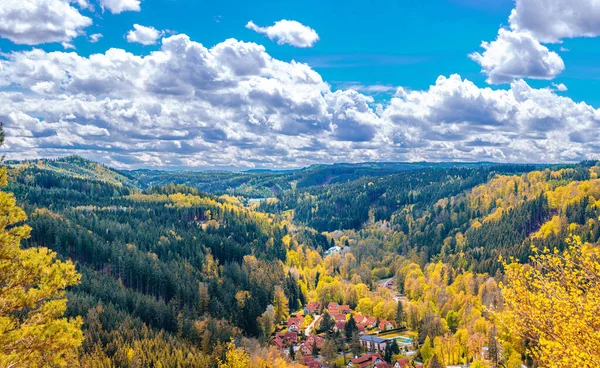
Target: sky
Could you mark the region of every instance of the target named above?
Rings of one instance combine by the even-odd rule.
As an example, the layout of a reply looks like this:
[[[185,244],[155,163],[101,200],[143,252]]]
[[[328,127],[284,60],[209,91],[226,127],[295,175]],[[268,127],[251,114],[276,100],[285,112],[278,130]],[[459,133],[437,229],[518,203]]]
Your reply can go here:
[[[0,118],[7,136],[2,150],[10,160],[78,155],[119,168],[205,169],[224,168],[294,168],[318,163],[384,161],[572,162],[600,157],[600,51],[600,0],[384,0],[332,2],[307,0],[299,1],[93,0],[2,0],[0,7]]]

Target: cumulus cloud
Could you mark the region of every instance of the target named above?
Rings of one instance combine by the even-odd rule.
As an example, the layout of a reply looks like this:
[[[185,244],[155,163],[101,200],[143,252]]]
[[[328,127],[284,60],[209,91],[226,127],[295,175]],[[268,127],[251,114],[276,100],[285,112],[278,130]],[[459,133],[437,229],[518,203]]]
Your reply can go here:
[[[158,39],[164,35],[164,31],[160,31],[152,27],[143,26],[138,24],[133,24],[134,29],[129,31],[126,37],[127,41],[131,43],[139,43],[145,45],[149,45],[156,44]]]
[[[95,43],[99,41],[103,36],[101,33],[94,33],[96,34],[92,34],[89,36],[89,40],[91,43]]]
[[[556,84],[557,83],[552,83],[552,85],[555,90],[560,92],[564,92],[568,90],[567,86],[566,85],[562,83]]]
[[[476,52],[469,55],[470,58],[482,66],[482,72],[488,76],[487,82],[492,84],[509,83],[516,79],[525,78],[551,80],[564,70],[564,63],[560,56],[539,43],[529,32],[517,32],[500,28],[497,39],[491,42],[483,42],[480,46],[484,49],[483,53]]]
[[[288,44],[295,47],[304,48],[311,47],[319,40],[319,36],[315,30],[296,21],[290,20],[282,20],[275,22],[273,26],[263,27],[258,26],[250,20],[245,27],[256,32],[267,36],[270,40],[277,41],[278,45]]]
[[[139,12],[141,9],[140,4],[141,0],[99,0],[101,5],[102,9],[108,9],[111,13],[115,14],[119,14],[126,11],[130,11]]]
[[[194,166],[234,165],[238,166],[283,165],[297,166],[336,157],[338,161],[371,157],[360,146],[375,140],[382,122],[372,108],[373,99],[351,90],[333,92],[320,76],[306,64],[276,60],[266,53],[263,46],[229,39],[209,49],[182,34],[163,39],[161,49],[146,56],[138,56],[119,49],[111,49],[104,53],[84,57],[71,53],[38,50],[15,52],[5,56],[0,73],[0,86],[17,86],[18,92],[0,92],[0,118],[5,121],[7,133],[7,148],[12,158],[30,155],[54,156],[64,152],[94,154],[105,163],[127,165],[156,165],[158,161],[164,164]],[[309,147],[297,144],[304,141]]]
[[[92,24],[92,20],[80,13],[78,9],[72,6],[68,0],[3,0],[0,9],[0,37],[8,39],[17,44],[35,45],[58,42],[69,45],[72,39],[82,34],[84,29]]]
[[[600,147],[596,143],[600,137],[600,111],[585,103],[577,103],[568,98],[558,96],[550,89],[534,89],[522,80],[513,81],[509,90],[494,90],[490,88],[481,88],[457,75],[441,77],[426,91],[406,91],[400,88],[381,118],[391,122],[388,138],[397,149],[408,149],[413,159],[441,160],[451,158],[461,160],[477,158],[484,160],[519,162],[549,162],[578,160],[588,157],[597,157]]]
[[[595,37],[600,35],[600,0],[516,0],[516,7],[512,10],[509,20],[512,29],[519,31],[525,30],[531,32],[540,41],[546,43],[555,43],[564,38],[587,37]]]

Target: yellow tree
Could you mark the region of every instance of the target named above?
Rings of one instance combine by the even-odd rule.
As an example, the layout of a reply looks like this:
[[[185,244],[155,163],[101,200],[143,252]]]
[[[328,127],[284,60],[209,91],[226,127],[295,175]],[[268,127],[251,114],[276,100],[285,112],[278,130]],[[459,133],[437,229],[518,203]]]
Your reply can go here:
[[[505,311],[498,313],[499,321],[509,334],[530,343],[528,352],[544,367],[600,367],[600,290],[600,249],[596,246],[581,242],[579,236],[567,240],[569,246],[564,252],[534,249],[534,254],[531,258],[531,265],[522,265],[514,262],[504,265],[506,276],[506,284],[500,286],[505,300]]]
[[[66,307],[65,288],[78,282],[80,278],[71,261],[62,262],[55,260],[56,254],[45,248],[20,249],[20,242],[29,235],[30,227],[21,224],[26,218],[24,211],[18,207],[12,195],[0,190],[0,367],[25,367],[64,366],[75,361],[77,357],[77,348],[82,344],[81,318],[69,320],[63,317]],[[0,168],[0,185],[4,187],[7,183],[6,168]],[[0,144],[4,138],[0,127]]]
[[[218,366],[220,368],[248,368],[250,361],[250,356],[245,350],[241,348],[237,348],[234,342],[230,341],[227,345],[226,357],[225,362],[219,359]]]

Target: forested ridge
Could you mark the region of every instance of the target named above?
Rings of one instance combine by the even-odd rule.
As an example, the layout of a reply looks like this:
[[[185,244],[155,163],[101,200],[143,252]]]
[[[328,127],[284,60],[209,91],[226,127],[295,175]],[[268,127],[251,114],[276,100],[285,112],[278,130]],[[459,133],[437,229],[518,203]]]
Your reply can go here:
[[[373,316],[378,321],[387,320],[415,334],[416,358],[425,363],[440,359],[443,365],[473,362],[510,367],[544,361],[530,348],[540,341],[510,334],[492,313],[504,307],[500,282],[506,282],[502,258],[527,263],[537,249],[569,250],[564,240],[575,235],[584,244],[596,244],[600,236],[600,167],[594,162],[557,166],[470,164],[392,164],[336,165],[289,172],[204,173],[135,171],[122,172],[76,157],[8,163],[8,188],[27,214],[32,233],[20,243],[25,248],[48,247],[62,260],[73,262],[82,280],[67,289],[66,317],[82,319],[83,338],[76,356],[81,367],[234,367],[233,360],[244,362],[241,366],[277,367],[294,365],[288,351],[268,345],[279,324],[311,302],[347,304],[354,315]],[[362,354],[351,328],[344,338],[322,322],[319,332],[331,346],[324,348],[322,363],[334,366],[347,356]],[[379,280],[395,277],[394,291],[380,286]],[[484,346],[495,351],[481,359]],[[333,245],[344,251],[325,254]],[[393,299],[392,291],[402,293],[404,299]],[[261,197],[258,205],[247,200]],[[402,357],[399,351],[385,357]]]

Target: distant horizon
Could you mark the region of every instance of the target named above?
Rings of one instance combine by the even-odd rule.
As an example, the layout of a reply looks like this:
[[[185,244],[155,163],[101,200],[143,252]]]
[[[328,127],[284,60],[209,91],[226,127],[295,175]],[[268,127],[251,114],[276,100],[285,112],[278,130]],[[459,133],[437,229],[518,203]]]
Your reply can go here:
[[[574,165],[587,161],[600,161],[600,158],[568,162],[505,162],[483,161],[371,161],[349,162],[314,163],[310,165],[291,168],[265,167],[242,167],[238,168],[234,167],[221,167],[217,168],[213,167],[200,168],[192,167],[147,167],[121,168],[115,167],[97,160],[87,158],[80,155],[75,155],[74,154],[56,157],[43,157],[19,160],[15,159],[5,158],[4,164],[13,164],[43,160],[62,160],[70,158],[79,158],[96,163],[117,171],[153,171],[176,172],[229,172],[252,173],[269,172],[280,173],[299,171],[320,166],[330,167],[340,165],[356,166],[374,164],[380,164],[431,165],[453,164],[460,165],[524,165],[543,166]]]

